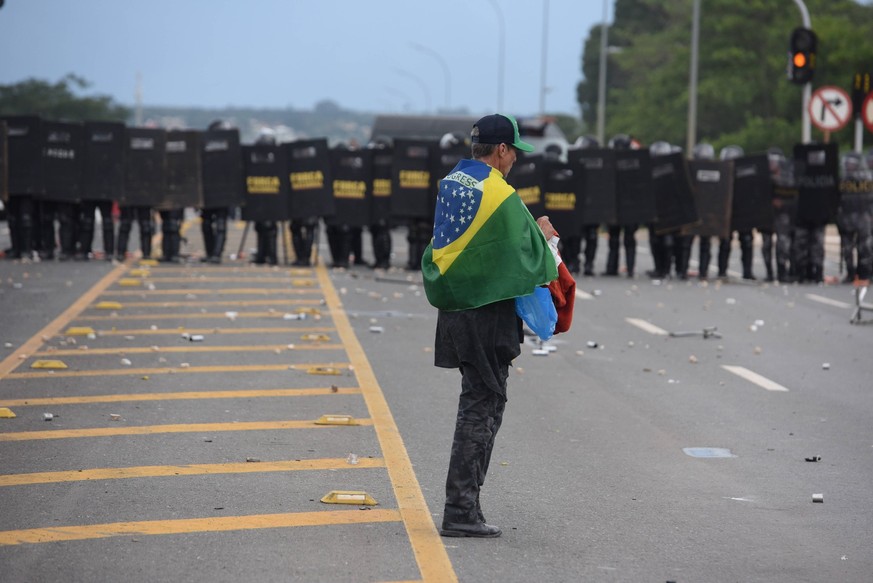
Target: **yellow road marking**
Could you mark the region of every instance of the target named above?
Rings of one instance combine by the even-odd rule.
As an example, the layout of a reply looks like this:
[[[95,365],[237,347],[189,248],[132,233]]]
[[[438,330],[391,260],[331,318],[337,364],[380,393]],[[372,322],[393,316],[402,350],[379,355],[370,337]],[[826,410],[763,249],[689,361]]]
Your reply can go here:
[[[77,321],[120,321],[139,320],[180,318],[189,319],[229,319],[225,312],[201,313],[183,313],[154,314],[137,314],[133,315],[121,313],[114,315],[84,315],[76,318]],[[238,312],[234,319],[251,318],[266,318],[283,319],[284,313],[280,311],[266,312]]]
[[[320,305],[322,300],[314,299],[280,299],[258,300],[227,300],[203,301],[195,298],[187,301],[169,301],[147,302],[126,302],[120,307],[107,309],[126,309],[136,307],[173,307],[196,306],[216,306],[220,305],[243,306],[300,305]],[[94,308],[99,307],[95,305]]]
[[[317,269],[318,280],[334,319],[340,338],[345,345],[367,405],[383,454],[401,515],[423,579],[427,581],[458,581],[441,539],[437,532],[398,429],[373,371],[344,311],[325,267],[320,265]]]
[[[140,296],[144,297],[147,295],[185,295],[189,294],[200,295],[263,295],[280,294],[297,295],[318,294],[321,292],[316,288],[290,288],[286,289],[266,288],[227,288],[217,289],[197,288],[195,289],[162,289],[150,290],[146,289],[140,290],[108,290],[101,294],[101,296]]]
[[[127,264],[120,264],[102,278],[55,319],[32,337],[0,363],[0,379],[4,378],[24,360],[23,356],[36,352],[44,344],[43,337],[53,336],[59,333],[80,313],[89,305],[107,288],[123,275],[128,266]]]
[[[275,345],[235,346],[202,346],[198,345],[165,347],[159,347],[158,351],[150,347],[93,348],[87,350],[79,349],[49,350],[35,353],[32,356],[78,356],[101,355],[118,355],[152,353],[200,353],[223,352],[265,352],[307,350],[335,350],[344,349],[342,344],[323,344],[294,344],[294,349],[289,349],[287,344]]]
[[[347,368],[349,363],[341,364],[336,363],[324,364],[307,363],[308,364],[251,365],[200,366],[183,368],[176,367],[107,369],[76,371],[31,372],[23,373],[13,373],[6,376],[10,379],[54,378],[67,377],[133,375],[178,374],[215,373],[232,372],[265,372],[293,370],[300,370],[305,371],[314,367],[338,367]]]
[[[289,420],[287,421],[179,424],[123,427],[109,427],[36,431],[0,433],[0,442],[13,442],[37,440],[124,436],[135,435],[149,435],[173,433],[218,432],[241,431],[261,431],[295,429],[336,428],[338,426],[316,425],[314,420]],[[367,419],[359,419],[359,425],[371,425],[373,420]]]
[[[212,273],[226,271],[247,273],[287,275],[290,273],[293,275],[299,275],[305,273],[312,273],[312,268],[297,267],[292,269],[280,269],[274,270],[253,264],[248,264],[227,263],[218,265],[208,264],[199,264],[201,265],[189,264],[174,266],[170,265],[153,267],[151,271],[157,273],[178,273],[181,271],[185,273],[199,273],[201,269],[203,273]]]
[[[155,283],[194,283],[198,284],[203,283],[254,283],[263,284],[268,282],[286,285],[290,287],[292,279],[287,273],[280,276],[274,277],[248,277],[244,276],[236,277],[211,276],[165,277],[148,277],[148,282]]]
[[[360,388],[303,388],[301,389],[280,389],[225,391],[196,391],[165,393],[148,393],[116,394],[85,396],[9,399],[0,401],[0,406],[8,407],[64,405],[69,404],[115,403],[128,402],[210,399],[244,399],[255,398],[317,396],[334,394],[343,395],[361,394]]]
[[[335,329],[331,327],[269,327],[247,328],[198,328],[176,327],[175,328],[151,329],[125,329],[97,330],[98,337],[105,336],[165,335],[169,334],[178,335],[183,331],[192,334],[259,334],[282,333],[330,332]]]
[[[0,531],[0,546],[107,538],[116,536],[185,534],[189,533],[231,531],[313,526],[368,524],[401,521],[401,516],[396,509],[372,509],[366,512],[355,509],[349,510],[269,514],[149,521],[125,522],[76,526],[62,526],[6,531]]]
[[[333,458],[234,463],[155,466],[143,466],[119,468],[104,468],[64,471],[0,475],[0,487],[66,482],[153,477],[183,476],[274,472],[332,470],[376,468],[384,467],[384,459],[361,457],[354,466],[345,459]]]

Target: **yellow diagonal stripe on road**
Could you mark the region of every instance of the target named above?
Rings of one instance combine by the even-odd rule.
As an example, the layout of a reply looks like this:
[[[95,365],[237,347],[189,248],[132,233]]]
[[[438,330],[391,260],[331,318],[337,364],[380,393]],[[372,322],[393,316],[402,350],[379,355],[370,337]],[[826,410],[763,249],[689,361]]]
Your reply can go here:
[[[386,464],[399,509],[423,580],[456,582],[457,578],[443,543],[435,527],[431,513],[426,503],[398,428],[376,377],[347,317],[325,267],[319,265],[317,272],[319,283],[332,314],[340,337],[347,350],[355,374],[361,387]]]
[[[206,366],[147,368],[132,368],[73,371],[66,370],[60,371],[14,373],[7,375],[6,378],[15,379],[52,378],[71,377],[141,375],[172,374],[191,374],[237,372],[271,372],[289,370],[305,371],[312,368],[325,367],[333,367],[348,368],[348,363],[330,363],[326,364],[308,363],[304,364],[248,365]]]
[[[293,349],[289,348],[287,344],[275,345],[233,346],[206,346],[198,345],[186,346],[158,347],[158,351],[151,347],[136,347],[102,348],[48,350],[35,353],[32,356],[78,356],[101,355],[118,355],[152,353],[201,353],[224,352],[264,352],[308,350],[335,350],[342,349],[344,345],[323,343],[317,344],[303,344],[295,343]]]
[[[102,293],[100,297],[111,296],[139,296],[144,297],[150,295],[185,295],[189,294],[200,295],[272,295],[276,294],[303,295],[320,294],[320,290],[316,288],[290,288],[286,289],[272,288],[225,288],[219,289],[196,288],[192,289],[160,289],[150,290],[146,289],[138,290],[108,290]]]
[[[178,335],[183,331],[192,334],[259,334],[282,333],[332,332],[335,328],[323,326],[319,327],[267,327],[245,328],[193,328],[183,327],[148,329],[123,329],[101,330],[96,331],[98,336],[106,336],[165,335],[169,334]]]
[[[204,301],[196,298],[185,301],[161,301],[147,302],[125,301],[120,309],[151,307],[175,307],[198,306],[217,306],[222,305],[247,307],[252,306],[295,305],[319,305],[322,301],[318,299],[277,299],[255,300],[222,300]]]
[[[76,321],[120,321],[143,320],[176,319],[221,319],[225,320],[229,318],[225,312],[201,313],[183,313],[145,314],[127,315],[122,312],[115,315],[86,315],[77,317]],[[256,318],[266,318],[283,320],[284,313],[280,311],[266,312],[237,312],[233,319]]]
[[[366,512],[349,510],[272,514],[132,522],[128,522],[75,526],[60,526],[8,531],[0,531],[0,546],[107,538],[117,536],[143,536],[230,531],[317,526],[367,524],[401,521],[400,512],[392,509],[372,509]]]
[[[0,487],[81,481],[125,479],[156,477],[258,473],[273,472],[361,469],[385,467],[382,458],[370,458],[362,457],[357,460],[356,464],[351,464],[345,459],[333,458],[234,463],[152,466],[143,466],[120,468],[103,468],[68,471],[46,472],[0,475]]]
[[[235,391],[196,391],[165,393],[150,393],[116,394],[83,396],[11,399],[0,400],[0,406],[7,407],[40,406],[80,404],[137,402],[175,400],[222,399],[237,399],[291,397],[334,395],[347,395],[360,394],[360,388],[301,388],[294,389],[239,390]]]
[[[278,283],[290,286],[293,278],[287,275],[282,276],[266,277],[247,277],[221,276],[171,277],[150,277],[145,278],[148,282],[157,283],[262,283]]]
[[[110,427],[19,432],[0,433],[0,442],[13,442],[37,440],[122,436],[131,435],[149,435],[171,433],[219,432],[300,429],[317,429],[330,427],[335,428],[339,426],[316,425],[314,420],[289,420],[287,421],[181,424],[124,427]],[[360,426],[372,425],[372,421],[368,419],[355,419]]]

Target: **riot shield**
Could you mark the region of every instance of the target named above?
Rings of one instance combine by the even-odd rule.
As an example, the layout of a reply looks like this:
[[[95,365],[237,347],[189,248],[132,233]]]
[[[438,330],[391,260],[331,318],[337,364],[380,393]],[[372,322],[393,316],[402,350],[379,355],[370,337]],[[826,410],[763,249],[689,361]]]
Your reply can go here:
[[[43,137],[42,120],[35,116],[10,116],[4,118],[7,128],[8,192],[10,196],[23,195],[42,195],[45,189],[42,151]]]
[[[431,153],[438,145],[434,142],[421,140],[395,139],[394,144],[394,157],[392,175],[391,213],[393,217],[428,219],[432,218],[434,211],[434,206],[432,202]]]
[[[733,161],[699,160],[690,160],[688,164],[695,201],[695,204],[701,223],[682,232],[703,237],[714,237],[727,238],[730,234],[733,187]]]
[[[652,184],[656,203],[657,219],[653,226],[658,234],[674,232],[685,227],[690,227],[699,222],[687,166],[681,153],[676,153],[651,158],[652,168]]]
[[[301,140],[290,143],[283,144],[288,167],[290,188],[290,218],[297,219],[329,216],[335,212],[330,173],[331,160],[326,138],[310,140]]]
[[[518,158],[506,180],[514,188],[533,216],[537,217],[546,214],[543,196],[543,172],[544,161],[542,155],[536,155],[526,154]]]
[[[372,184],[371,189],[372,195],[370,216],[373,224],[387,224],[390,219],[390,208],[392,192],[393,149],[385,147],[373,149],[372,164]]]
[[[125,149],[125,124],[118,122],[85,122],[84,127],[84,142],[82,198],[88,200],[120,200],[124,197],[125,175],[124,157]]]
[[[577,202],[579,197],[577,193],[578,183],[577,177],[570,164],[557,161],[544,161],[543,166],[543,196],[544,214],[548,216],[551,223],[562,237],[573,237],[581,235],[581,216]]]
[[[202,190],[201,144],[200,133],[194,130],[172,130],[167,132],[166,151],[166,186],[162,200],[155,206],[159,210],[177,210],[189,207],[201,207],[203,199]]]
[[[8,202],[8,159],[7,154],[8,150],[7,145],[7,127],[5,121],[0,120],[0,201]]]
[[[372,179],[372,152],[368,150],[353,150],[338,149],[330,151],[332,186],[332,192],[335,210],[334,214],[324,219],[327,225],[347,225],[353,227],[362,227],[370,224],[370,207]]]
[[[123,206],[142,206],[153,207],[161,201],[164,194],[166,177],[166,133],[163,129],[145,128],[127,128],[125,144],[125,190],[124,195],[119,204]]]
[[[772,183],[769,168],[769,162],[766,154],[741,157],[734,160],[734,183],[731,222],[731,230],[744,231],[749,231],[753,229],[771,229],[774,221],[772,199]]]
[[[43,121],[44,142],[42,151],[44,160],[43,165],[45,180],[45,199],[60,202],[77,202],[81,197],[82,175],[82,161],[84,126],[79,123],[69,123],[49,121]]]
[[[243,205],[244,197],[243,161],[239,132],[237,129],[216,129],[203,132],[201,143],[202,183],[204,208],[228,208]]]
[[[289,219],[289,188],[287,168],[283,147],[275,145],[252,145],[242,147],[244,175],[246,187],[242,218],[248,221],[283,221]]]
[[[617,224],[617,213],[615,159],[615,153],[612,149],[568,149],[568,162],[575,171],[579,182],[578,190],[580,199],[579,203],[580,219],[584,225],[611,224]]]
[[[838,144],[798,144],[794,146],[795,178],[799,193],[797,220],[800,222],[823,225],[833,221],[839,204],[838,171]]]
[[[617,150],[615,154],[617,214],[617,225],[630,225],[649,224],[656,220],[655,198],[652,191],[652,185],[651,162],[648,150]]]

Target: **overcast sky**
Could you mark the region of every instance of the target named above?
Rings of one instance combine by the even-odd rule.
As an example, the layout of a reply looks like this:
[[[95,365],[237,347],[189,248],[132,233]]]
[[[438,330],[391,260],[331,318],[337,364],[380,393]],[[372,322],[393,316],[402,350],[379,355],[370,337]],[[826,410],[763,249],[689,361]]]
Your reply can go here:
[[[468,108],[472,114],[495,112],[502,97],[502,110],[520,116],[540,113],[542,86],[546,86],[545,111],[578,114],[574,88],[581,79],[580,64],[583,44],[592,26],[602,21],[602,0],[441,0],[437,2],[398,0],[7,0],[0,12],[0,84],[15,83],[33,77],[54,82],[69,72],[82,76],[93,83],[89,93],[107,94],[124,105],[134,105],[138,72],[142,81],[142,98],[144,105],[293,107],[307,110],[326,98],[345,108],[371,112],[433,112],[446,106]],[[500,12],[505,23],[505,73],[500,84]],[[542,83],[544,6],[548,6],[545,79]]]

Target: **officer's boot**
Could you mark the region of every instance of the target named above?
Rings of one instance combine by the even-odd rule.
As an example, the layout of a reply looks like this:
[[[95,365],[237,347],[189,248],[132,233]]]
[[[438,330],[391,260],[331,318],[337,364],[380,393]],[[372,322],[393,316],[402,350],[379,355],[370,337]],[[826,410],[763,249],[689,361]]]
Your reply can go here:
[[[585,245],[583,275],[588,276],[593,276],[594,274],[593,270],[597,247],[598,239],[596,228],[590,230],[585,236],[586,241]]]
[[[654,279],[660,279],[666,276],[666,272],[664,266],[664,251],[663,238],[656,235],[651,235],[649,240],[651,253],[654,265],[653,269],[646,272],[646,275]]]
[[[764,232],[762,242],[762,256],[767,274],[766,279],[767,282],[774,282],[773,252],[772,234]]]
[[[747,280],[755,280],[752,269],[753,261],[753,237],[751,231],[740,233],[739,237],[741,252],[741,258],[743,274],[742,277]]]
[[[262,226],[256,226],[256,237],[257,247],[253,262],[258,265],[264,265],[267,251],[265,246],[266,240],[266,233]]]
[[[140,235],[140,246],[143,260],[151,257],[152,251],[152,243],[153,229],[151,221],[139,221]]]
[[[277,250],[277,240],[278,230],[276,225],[274,222],[271,227],[267,231],[267,238],[265,246],[266,252],[266,262],[270,265],[277,265],[278,261]]]
[[[613,237],[611,234],[608,241],[608,252],[606,266],[606,270],[602,275],[611,276],[615,276],[618,274],[619,252],[620,243],[617,236]]]
[[[295,259],[293,263],[294,266],[305,266],[305,248],[304,235],[302,231],[306,227],[298,227],[291,230],[292,245],[295,253]]]
[[[626,240],[624,245],[625,249],[626,261],[627,277],[631,278],[634,277],[635,270],[636,242],[633,240]]]
[[[124,261],[128,247],[129,237],[132,225],[129,221],[122,220],[120,224],[117,241],[116,240],[115,257],[118,261]]]

